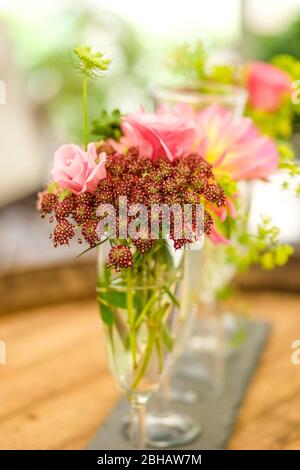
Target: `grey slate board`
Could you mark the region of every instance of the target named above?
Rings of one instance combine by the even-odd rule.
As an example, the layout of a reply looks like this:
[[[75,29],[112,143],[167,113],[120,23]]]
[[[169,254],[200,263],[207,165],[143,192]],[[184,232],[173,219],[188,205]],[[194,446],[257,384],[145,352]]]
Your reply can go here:
[[[224,388],[221,394],[208,392],[207,385],[195,380],[186,380],[186,387],[197,391],[202,399],[196,404],[190,405],[172,402],[172,410],[192,415],[201,424],[203,429],[201,434],[197,440],[183,448],[177,447],[177,449],[191,449],[195,450],[216,449],[224,449],[230,437],[249,382],[256,369],[261,353],[265,345],[270,328],[267,323],[247,322],[247,338],[240,347],[237,353],[230,356],[227,361]],[[129,449],[128,443],[123,436],[121,432],[122,419],[128,414],[129,407],[126,400],[121,400],[105,423],[100,428],[88,448],[94,450],[124,450]]]

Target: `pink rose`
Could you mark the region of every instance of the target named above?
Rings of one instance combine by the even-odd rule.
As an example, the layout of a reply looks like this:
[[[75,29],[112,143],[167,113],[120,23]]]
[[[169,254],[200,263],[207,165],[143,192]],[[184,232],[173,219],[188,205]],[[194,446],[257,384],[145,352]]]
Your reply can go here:
[[[128,146],[139,146],[141,157],[150,158],[155,161],[158,157],[165,156],[171,161],[185,153],[191,151],[196,137],[196,132],[195,127],[192,121],[172,113],[148,113],[141,111],[124,117],[121,125],[124,136],[121,142]]]
[[[106,177],[106,172],[105,165],[106,155],[104,152],[97,156],[96,147],[94,143],[90,143],[86,152],[78,146],[73,144],[63,145],[55,152],[53,166],[51,173],[53,180],[59,184],[63,188],[68,189],[73,193],[77,194],[89,191],[90,192],[94,192],[97,186],[98,181]]]
[[[252,107],[268,112],[274,112],[280,107],[283,97],[291,92],[291,79],[288,74],[273,65],[262,62],[254,62],[248,66],[246,81],[247,88],[249,93],[249,102]]]

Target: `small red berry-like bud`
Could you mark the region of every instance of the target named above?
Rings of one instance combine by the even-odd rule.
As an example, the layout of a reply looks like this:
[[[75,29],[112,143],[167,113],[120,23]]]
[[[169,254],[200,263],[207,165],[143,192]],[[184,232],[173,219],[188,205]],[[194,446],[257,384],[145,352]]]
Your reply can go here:
[[[41,193],[39,193],[38,198],[37,207],[40,212],[41,215],[43,216],[52,212],[57,202],[57,197],[55,194],[45,191]]]
[[[98,224],[96,220],[90,220],[86,222],[85,222],[82,227],[82,234],[84,238],[90,246],[91,247],[95,247],[99,241],[99,238],[97,234],[97,224]]]
[[[57,220],[60,221],[64,220],[71,215],[72,212],[75,206],[75,199],[73,195],[67,197],[62,201],[58,201],[56,205],[55,206],[55,215]]]
[[[208,235],[210,234],[214,223],[211,214],[209,212],[205,211],[204,214],[204,232]]]
[[[147,252],[151,249],[155,242],[155,240],[149,239],[137,238],[132,241],[134,245],[141,254],[143,254]]]
[[[133,146],[129,147],[129,148],[127,152],[127,155],[130,157],[134,157],[136,160],[139,156],[139,147],[137,146]]]
[[[56,225],[53,235],[53,240],[54,246],[61,245],[68,245],[70,240],[73,238],[74,234],[74,225],[65,220],[60,222]]]
[[[225,205],[226,200],[224,192],[222,188],[218,184],[214,183],[206,183],[204,187],[204,195],[206,199],[214,203],[219,207]]]
[[[110,252],[108,256],[107,268],[108,267],[114,267],[116,271],[120,271],[120,269],[126,269],[131,268],[133,264],[133,260],[131,251],[129,247],[125,245],[120,244],[118,245],[113,247]]]
[[[107,143],[103,143],[97,147],[97,153],[98,155],[103,152],[107,154],[107,155],[111,155],[115,153],[115,150],[112,145]]]
[[[170,175],[172,172],[172,166],[171,162],[167,159],[163,157],[161,158],[159,158],[156,162],[156,169],[162,177],[166,177]]]
[[[95,195],[89,192],[79,194],[76,198],[76,201],[77,205],[85,204],[90,205],[94,205],[95,201]]]
[[[173,241],[173,245],[176,251],[177,250],[178,250],[182,248],[188,244],[190,243],[190,241],[186,239],[176,239],[174,240]]]
[[[93,207],[89,205],[85,204],[79,204],[73,212],[73,216],[75,221],[80,225],[94,218],[95,214],[95,211]]]
[[[95,192],[96,204],[97,208],[100,204],[109,204],[113,203],[114,199],[113,188],[113,184],[111,178],[107,178],[99,181]]]

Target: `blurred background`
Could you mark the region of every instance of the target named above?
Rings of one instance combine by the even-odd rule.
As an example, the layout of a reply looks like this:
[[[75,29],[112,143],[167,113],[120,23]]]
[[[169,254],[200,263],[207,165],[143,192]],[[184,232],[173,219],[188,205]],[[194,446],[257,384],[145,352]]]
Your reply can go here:
[[[152,105],[147,93],[151,84],[171,80],[165,60],[172,48],[184,42],[202,41],[214,56],[230,61],[252,58],[267,59],[279,53],[288,53],[300,58],[300,0],[212,0],[205,2],[190,0],[153,0],[149,3],[133,0],[54,0],[50,2],[6,0],[0,0],[0,78],[6,86],[6,103],[0,106],[0,313],[68,299],[87,297],[94,294],[94,260],[92,254],[74,261],[76,251],[64,249],[53,249],[48,238],[49,226],[41,222],[35,211],[35,194],[47,181],[54,150],[63,142],[81,143],[82,139],[81,116],[81,79],[72,66],[71,49],[79,43],[89,44],[109,53],[113,59],[111,71],[107,77],[91,83],[89,94],[89,109],[90,119],[96,118],[104,106],[108,111],[118,107],[124,112],[131,111],[142,105],[149,109]],[[257,206],[257,213],[265,212],[274,216],[275,222],[282,228],[282,239],[297,246],[300,239],[300,203],[292,194],[278,195],[278,180],[268,191],[263,187],[265,207]],[[279,289],[300,290],[299,262],[297,253],[287,267],[264,275],[258,268],[240,281],[240,285],[269,286]]]

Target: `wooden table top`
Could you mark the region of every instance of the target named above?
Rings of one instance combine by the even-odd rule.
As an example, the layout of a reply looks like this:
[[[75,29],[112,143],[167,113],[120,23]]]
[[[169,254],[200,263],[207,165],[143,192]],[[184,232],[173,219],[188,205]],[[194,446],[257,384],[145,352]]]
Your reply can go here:
[[[0,449],[83,449],[92,437],[100,423],[107,417],[118,398],[119,393],[107,368],[96,303],[91,300],[21,312],[0,317],[0,339],[6,342],[7,365],[0,365]],[[253,316],[259,316],[272,322],[273,327],[271,336],[260,365],[249,388],[229,445],[229,449],[300,449],[300,367],[291,363],[291,343],[296,339],[300,339],[300,296],[294,294],[252,293],[245,297],[252,305]]]

